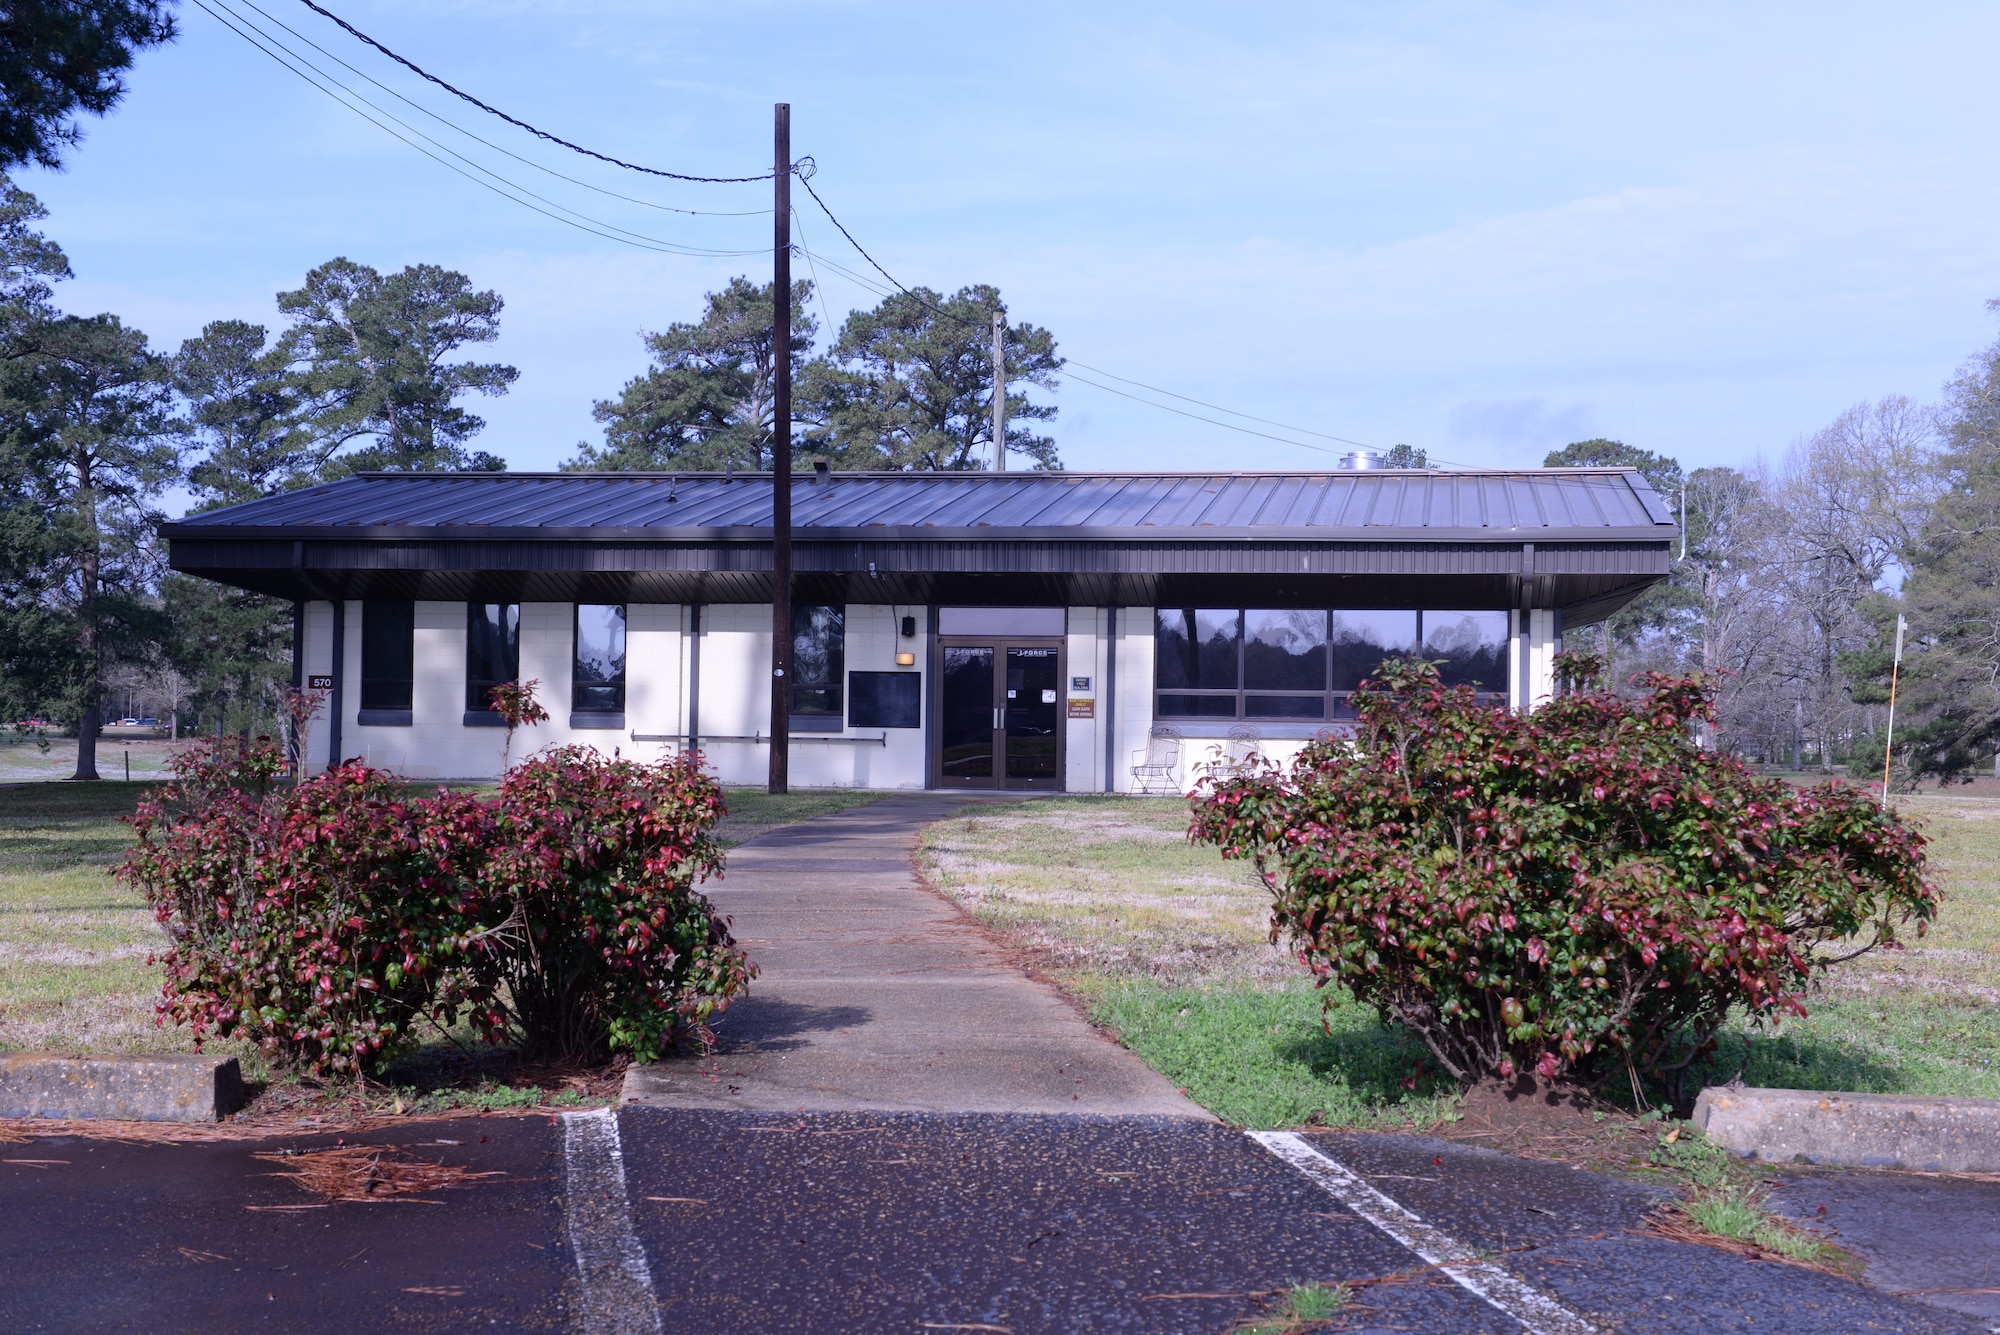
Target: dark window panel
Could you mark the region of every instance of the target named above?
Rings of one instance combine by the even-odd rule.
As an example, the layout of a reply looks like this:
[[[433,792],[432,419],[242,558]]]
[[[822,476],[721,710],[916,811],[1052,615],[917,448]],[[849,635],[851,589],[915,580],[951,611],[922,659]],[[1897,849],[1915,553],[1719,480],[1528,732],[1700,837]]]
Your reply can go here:
[[[1332,613],[1331,646],[1331,688],[1336,691],[1351,691],[1363,680],[1369,678],[1386,658],[1411,656],[1417,649],[1417,613],[1413,611],[1383,610],[1337,610]]]
[[[360,709],[367,711],[409,711],[412,707],[414,666],[414,603],[410,601],[368,601],[363,602]]]
[[[1202,695],[1161,692],[1156,699],[1156,718],[1237,718],[1237,696],[1233,694]]]
[[[1250,610],[1245,613],[1244,686],[1247,690],[1322,691],[1326,689],[1328,616],[1324,610]]]
[[[1423,655],[1429,660],[1441,660],[1440,675],[1445,685],[1469,685],[1482,692],[1505,692],[1508,685],[1507,611],[1426,611],[1423,616]]]
[[[519,673],[519,608],[517,604],[468,604],[468,623],[466,673],[466,713],[490,712],[492,703],[489,693],[494,686],[518,680]]]
[[[625,708],[626,610],[623,605],[576,605],[575,624],[572,711],[619,713]]]
[[[1324,694],[1304,695],[1271,695],[1245,694],[1244,716],[1251,719],[1290,720],[1320,720],[1326,717],[1327,698]]]
[[[792,669],[792,713],[797,714],[822,714],[839,715],[843,713],[844,649],[844,606],[793,605],[792,612],[793,644]]]
[[[1238,672],[1241,625],[1241,614],[1235,609],[1163,609],[1156,609],[1156,686],[1161,689],[1235,689],[1239,686]]]

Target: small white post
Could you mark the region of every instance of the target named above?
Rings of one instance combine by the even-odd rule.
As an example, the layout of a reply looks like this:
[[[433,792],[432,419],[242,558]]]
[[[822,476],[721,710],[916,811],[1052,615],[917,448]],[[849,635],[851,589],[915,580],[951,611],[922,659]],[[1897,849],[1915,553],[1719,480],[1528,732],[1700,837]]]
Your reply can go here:
[[[1901,653],[1903,648],[1906,624],[1905,616],[1899,614],[1897,624],[1892,664],[1892,680],[1887,723],[1885,731],[1885,754],[1880,805],[1886,808],[1893,748],[1893,733],[1896,699]]]

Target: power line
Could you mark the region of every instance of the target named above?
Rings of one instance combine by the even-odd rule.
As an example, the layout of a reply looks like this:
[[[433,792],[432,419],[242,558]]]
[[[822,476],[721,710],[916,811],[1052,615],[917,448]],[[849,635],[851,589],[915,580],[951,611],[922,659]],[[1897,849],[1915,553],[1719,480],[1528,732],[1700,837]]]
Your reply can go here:
[[[1199,400],[1109,372],[1069,358],[1065,362],[1102,376],[1216,411],[1288,430],[1319,436],[1329,440],[1363,449],[1374,448],[1361,442],[1263,418]]]
[[[1324,453],[1337,454],[1342,452],[1317,445],[1243,427],[1232,423],[1219,421],[1151,400],[1097,382],[1075,373],[1068,369],[1070,363],[1066,361],[1059,373],[1067,379],[1171,413],[1241,433]],[[875,283],[822,255],[818,255],[808,250],[808,257],[841,274],[865,290],[884,296],[894,295]],[[970,327],[971,323],[949,312],[940,310],[926,302],[907,289],[901,289],[902,294],[939,315]],[[1189,399],[1184,396],[1172,395],[1200,405],[1201,401]],[[1269,425],[1275,425],[1288,430],[1286,424],[1265,422]],[[1217,411],[1228,412],[1232,411],[1218,407]],[[1265,421],[1265,419],[1251,418],[1250,420]],[[1129,380],[1124,383],[1140,384]],[[1110,374],[1097,370],[1097,374]],[[1110,376],[1123,381],[1123,377]],[[1097,368],[1085,367],[1094,372]],[[1163,393],[1172,393],[1168,391],[1157,391]],[[1343,440],[1342,443],[1355,444]],[[1149,389],[1154,387],[1141,385]],[[1337,440],[1342,438],[1328,437]],[[1085,364],[1073,363],[1080,366]]]
[[[501,111],[422,68],[312,0],[299,0],[305,6],[331,21],[354,37],[430,82],[483,111],[533,135],[581,154],[622,168],[665,178],[699,183],[751,183],[772,179],[776,172],[734,177],[718,177],[684,174],[634,164],[581,146]]]
[[[729,177],[719,177],[699,176],[673,172],[642,166],[587,148],[530,124],[492,106],[423,68],[319,4],[314,0],[299,0],[308,8],[334,23],[355,38],[421,77],[475,107],[508,123],[526,132],[570,150],[603,162],[626,169],[646,174],[684,181],[707,183],[749,183],[772,179],[776,172],[769,172],[751,176]],[[865,249],[827,205],[810,183],[815,165],[811,157],[806,157],[793,164],[791,170],[821,210],[849,244],[866,262],[901,294],[913,300],[935,315],[969,327],[975,327],[975,322],[968,321],[952,312],[946,311],[924,300],[899,281]],[[1074,362],[1074,365],[1098,375],[1159,394],[1232,416],[1285,430],[1318,437],[1358,448],[1366,449],[1370,447],[1361,442],[1323,432],[1286,423],[1279,422],[1207,402],[1112,373],[1085,363]],[[1066,367],[1074,360],[1066,358],[1063,374],[1069,378],[1092,387],[1192,419],[1242,433],[1325,453],[1339,453],[1309,443],[1278,436],[1206,417],[1152,401],[1093,381],[1069,371]],[[495,145],[450,122],[419,106],[418,109],[456,130],[467,135],[479,142],[535,167],[539,170],[548,171],[559,178],[611,196],[650,207],[665,208],[669,206],[653,205],[608,191],[604,191],[599,188],[552,171]],[[410,102],[400,94],[380,83],[319,46],[266,13],[249,0],[241,1],[288,31],[299,37],[355,73],[405,101]],[[678,249],[690,253],[704,253],[720,256],[759,253],[747,251],[721,251],[679,246],[674,243],[661,242],[653,238],[647,238],[654,243],[654,248]],[[857,275],[822,256],[817,256],[819,261],[867,287],[873,287]],[[568,213],[576,213],[533,193],[511,182],[504,182],[511,188],[547,203]],[[596,220],[588,220],[597,226],[608,228],[631,237],[637,237],[641,235]],[[800,249],[807,257],[810,265],[815,257],[811,251],[805,248],[802,243]],[[496,180],[506,181],[488,169],[473,164],[477,169],[495,177]],[[350,90],[342,88],[345,92],[372,107],[373,103],[368,103]],[[406,125],[404,126],[433,144],[437,142]],[[201,0],[195,2],[206,10],[209,6]],[[378,108],[374,108],[386,117],[390,114]],[[592,231],[593,227],[583,226],[581,230]],[[697,212],[690,210],[673,210],[679,212]],[[822,295],[822,308],[824,314],[824,299]],[[575,214],[579,219],[586,215]],[[571,223],[573,227],[582,224]],[[615,236],[606,239],[620,239]],[[471,161],[461,157],[462,161]],[[606,235],[602,231],[597,235]],[[410,105],[418,106],[411,101]],[[523,205],[530,208],[534,205]],[[399,120],[397,124],[405,124]],[[445,148],[446,153],[452,151]],[[762,210],[754,212],[767,212]],[[451,166],[447,163],[442,165]]]
[[[599,237],[658,252],[717,258],[762,254],[761,250],[730,250],[691,246],[641,234],[576,212],[521,186],[442,145],[340,83],[226,6],[221,13],[206,0],[194,0],[195,4],[268,57],[340,105],[449,170],[498,195],[557,222]],[[489,182],[454,164],[351,103],[349,97],[422,140],[493,179]],[[551,207],[543,208],[528,200],[538,200]]]
[[[1329,453],[1338,452],[1199,416],[1101,385],[1077,375],[1067,369],[1070,363],[1100,375],[1216,411],[1286,430],[1315,436],[1363,449],[1372,448],[1361,442],[1236,411],[1117,375],[1065,357],[1064,375],[1087,385],[1196,420],[1268,439]],[[924,301],[892,275],[864,249],[810,185],[809,170],[799,172],[800,180],[816,203],[863,259],[899,291],[937,315],[971,327],[975,324]],[[851,271],[841,270],[850,277],[860,281]],[[810,157],[801,164],[811,166]],[[828,260],[829,267],[839,268]]]
[[[769,214],[769,209],[737,211],[696,210],[666,205],[626,195],[562,173],[486,139],[417,102],[342,58],[250,0],[236,1],[362,79],[442,125],[486,147],[555,178],[605,196],[652,209],[693,216],[760,216]]]

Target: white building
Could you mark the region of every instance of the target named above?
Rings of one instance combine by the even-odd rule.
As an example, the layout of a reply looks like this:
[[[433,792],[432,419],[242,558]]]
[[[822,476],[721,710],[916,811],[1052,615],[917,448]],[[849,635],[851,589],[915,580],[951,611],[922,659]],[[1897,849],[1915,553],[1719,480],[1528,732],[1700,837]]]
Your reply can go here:
[[[1304,474],[816,474],[794,485],[793,674],[789,728],[793,787],[1013,787],[1096,792],[1191,786],[1203,765],[1256,750],[1277,761],[1343,720],[1352,687],[1387,655],[1417,653],[1441,661],[1445,677],[1522,708],[1548,696],[1560,629],[1603,618],[1667,574],[1675,528],[1669,510],[1635,471],[1551,468],[1505,472],[1367,470]],[[312,769],[349,756],[416,778],[491,778],[501,770],[504,733],[486,695],[496,682],[533,679],[551,721],[516,735],[513,755],[573,741],[648,759],[697,748],[727,784],[762,784],[769,764],[772,694],[772,484],[769,474],[370,474],[190,517],[165,527],[174,569],[294,600],[297,682],[330,692],[309,740]]]

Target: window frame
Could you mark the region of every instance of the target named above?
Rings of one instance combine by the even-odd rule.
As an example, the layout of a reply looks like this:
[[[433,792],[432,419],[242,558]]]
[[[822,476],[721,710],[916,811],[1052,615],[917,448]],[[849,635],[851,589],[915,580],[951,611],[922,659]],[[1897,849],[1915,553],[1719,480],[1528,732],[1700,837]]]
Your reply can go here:
[[[1350,689],[1333,689],[1333,614],[1344,611],[1378,610],[1320,606],[1293,609],[1257,607],[1246,604],[1233,609],[1236,620],[1236,688],[1164,686],[1160,685],[1160,613],[1176,609],[1156,608],[1153,717],[1156,722],[1199,728],[1206,723],[1220,727],[1244,724],[1266,728],[1323,728],[1354,717]],[[1248,687],[1246,670],[1252,612],[1293,611],[1313,612],[1327,618],[1321,665],[1322,688],[1318,691]],[[1509,609],[1477,608],[1392,608],[1379,610],[1414,613],[1413,655],[1423,656],[1428,614],[1464,615],[1470,613],[1509,615]],[[1318,716],[1255,714],[1248,712],[1251,697],[1267,701],[1288,699],[1321,701]],[[1211,712],[1167,711],[1166,702],[1175,696],[1180,701],[1228,702],[1229,713],[1217,708]],[[1483,702],[1512,704],[1511,685],[1476,692]],[[1230,608],[1186,608],[1184,612],[1229,614]],[[1512,623],[1500,642],[1503,659],[1507,652]],[[1501,679],[1511,684],[1511,675],[1503,665]]]
[[[484,697],[491,687],[520,680],[520,659],[521,605],[517,602],[488,603],[468,601],[466,605],[466,637],[464,649],[464,679],[466,708],[462,716],[462,725],[470,727],[506,727],[505,719],[491,707],[491,700]],[[513,675],[493,680],[475,679],[472,672],[474,621],[485,607],[500,607],[502,623],[508,622],[507,610],[511,608],[512,654]],[[475,707],[474,680],[482,681],[485,685],[478,694],[483,703]]]
[[[359,702],[357,712],[357,726],[412,726],[415,671],[415,604],[413,600],[364,599],[362,604]],[[371,622],[388,615],[391,608],[404,608],[407,625],[394,628],[403,631],[401,673],[393,676],[369,670],[384,666],[375,655],[381,651],[380,636],[370,634]],[[401,691],[387,704],[373,688],[385,685],[401,685]]]
[[[846,726],[846,659],[845,654],[846,604],[832,604],[797,602],[792,605],[792,675],[786,691],[789,729],[804,731],[843,731]],[[809,617],[817,609],[836,613],[837,629],[832,650],[827,656],[827,680],[807,682],[800,675],[801,656],[798,650],[801,616]],[[831,693],[832,708],[800,708],[799,694],[802,690]]]
[[[570,723],[571,729],[623,729],[625,725],[629,668],[630,634],[629,604],[586,604],[572,603],[572,630]],[[581,703],[581,695],[586,686],[581,677],[581,613],[585,606],[603,608],[616,607],[619,611],[621,645],[616,679],[612,682],[592,681],[588,688],[614,687],[616,694],[616,709]]]

